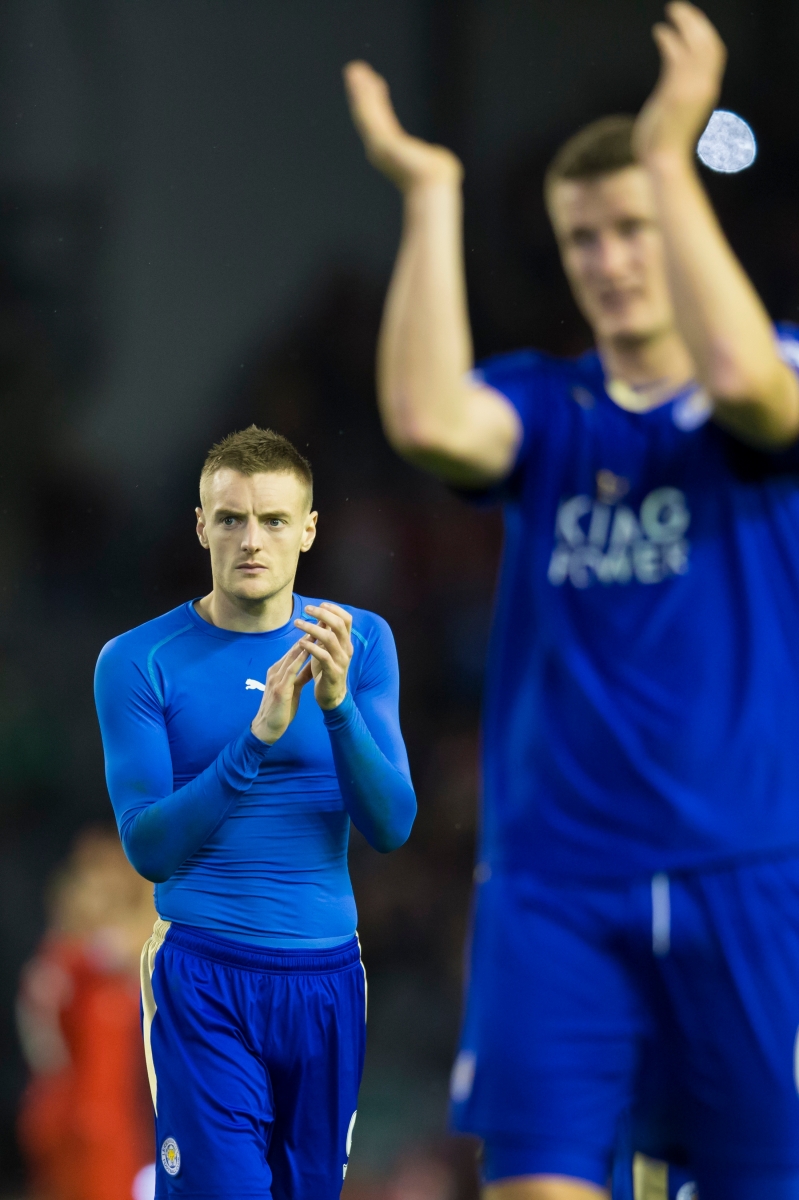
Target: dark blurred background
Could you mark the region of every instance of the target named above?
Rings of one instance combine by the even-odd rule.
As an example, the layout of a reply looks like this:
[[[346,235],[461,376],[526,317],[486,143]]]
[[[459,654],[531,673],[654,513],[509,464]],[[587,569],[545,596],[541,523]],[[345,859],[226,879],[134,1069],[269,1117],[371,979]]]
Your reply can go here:
[[[255,421],[290,436],[316,467],[320,539],[299,573],[302,591],[377,609],[395,629],[403,675],[403,718],[421,809],[409,845],[385,860],[354,836],[351,860],[370,986],[370,1046],[348,1188],[351,1196],[436,1200],[469,1195],[474,1150],[444,1138],[447,1076],[457,1033],[463,940],[475,836],[479,696],[501,530],[496,515],[475,512],[394,458],[382,439],[374,410],[373,360],[380,310],[399,230],[399,200],[367,165],[346,113],[339,69],[351,57],[365,57],[389,77],[400,116],[413,132],[450,144],[465,160],[470,297],[478,355],[533,344],[569,354],[588,340],[563,283],[539,194],[543,167],[561,138],[600,113],[638,109],[658,67],[648,29],[661,11],[654,0],[5,0],[0,7],[0,556],[0,1195],[23,1195],[24,1181],[14,1122],[25,1073],[12,1015],[19,971],[42,935],[44,883],[79,829],[110,815],[91,691],[94,660],[107,638],[208,590],[208,566],[193,533],[196,480],[205,450],[220,435]],[[750,120],[760,145],[757,163],[742,175],[707,180],[728,231],[775,317],[799,319],[799,3],[794,0],[711,0],[706,7],[729,45],[730,63],[722,103]]]

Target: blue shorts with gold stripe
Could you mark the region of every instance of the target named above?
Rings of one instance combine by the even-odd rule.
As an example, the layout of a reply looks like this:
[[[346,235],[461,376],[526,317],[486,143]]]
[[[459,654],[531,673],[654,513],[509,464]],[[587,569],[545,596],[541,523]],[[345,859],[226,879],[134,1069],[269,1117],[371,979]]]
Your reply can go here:
[[[145,1049],[156,1116],[156,1199],[241,1200],[241,1196],[273,1200],[338,1200],[347,1166],[365,1050],[365,980],[357,938],[339,947],[317,950],[271,950],[239,944],[198,929],[159,921],[142,955],[142,1000]]]

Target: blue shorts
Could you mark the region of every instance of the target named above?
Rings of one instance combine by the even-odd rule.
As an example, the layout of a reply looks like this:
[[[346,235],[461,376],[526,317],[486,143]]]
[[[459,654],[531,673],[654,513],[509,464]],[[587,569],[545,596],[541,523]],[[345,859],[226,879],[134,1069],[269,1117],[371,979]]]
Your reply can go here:
[[[145,1050],[156,1115],[156,1197],[238,1200],[245,1196],[274,1200],[338,1200],[348,1159],[365,1051],[365,980],[357,939],[326,951],[270,950],[238,944],[197,929],[158,921],[142,957],[142,1000]]]
[[[482,872],[489,877],[477,887],[468,996],[460,1051],[452,1074],[452,1115],[455,1129],[483,1137],[486,1180],[556,1173],[606,1186],[624,1122],[631,1122],[633,1147],[652,1157],[687,1164],[704,1200],[799,1200],[799,859],[784,858],[691,874],[606,885],[546,881],[529,873]]]

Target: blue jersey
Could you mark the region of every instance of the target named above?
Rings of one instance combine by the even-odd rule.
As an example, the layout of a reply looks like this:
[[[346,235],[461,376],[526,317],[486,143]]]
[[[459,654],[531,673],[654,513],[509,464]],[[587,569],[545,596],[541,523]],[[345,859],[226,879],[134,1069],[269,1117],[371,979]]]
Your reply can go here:
[[[511,401],[525,429],[514,470],[503,487],[506,542],[491,646],[484,725],[483,855],[487,864],[586,877],[617,877],[696,868],[727,860],[799,850],[799,451],[767,454],[748,449],[713,423],[699,393],[686,393],[647,413],[626,412],[609,398],[597,354],[566,361],[527,351],[489,360],[476,374]],[[785,359],[796,362],[799,346],[788,329],[780,331]]]
[[[96,697],[106,759],[106,777],[122,840],[132,864],[157,883],[155,897],[159,917],[247,943],[276,947],[326,947],[352,939],[357,915],[346,862],[350,817],[377,849],[390,850],[408,837],[416,806],[398,719],[398,666],[389,625],[375,614],[352,608],[354,654],[349,670],[347,699],[336,709],[323,713],[314,699],[311,683],[304,689],[296,717],[282,737],[269,747],[249,731],[261,700],[267,670],[303,635],[293,624],[309,601],[295,596],[292,618],[285,626],[265,633],[240,633],[211,626],[190,602],[111,641],[101,653],[96,672]]]

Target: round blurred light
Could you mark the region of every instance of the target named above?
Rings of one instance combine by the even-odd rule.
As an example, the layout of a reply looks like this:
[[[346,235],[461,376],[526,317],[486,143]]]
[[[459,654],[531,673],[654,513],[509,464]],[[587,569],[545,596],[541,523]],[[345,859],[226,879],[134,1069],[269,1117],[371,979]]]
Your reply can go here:
[[[133,1183],[132,1196],[134,1200],[154,1200],[156,1180],[155,1164],[151,1164],[143,1168],[137,1175]]]
[[[734,173],[744,170],[754,162],[757,152],[756,141],[752,130],[748,123],[735,113],[725,110],[714,110],[697,145],[697,153],[701,161],[712,170],[723,173]]]

